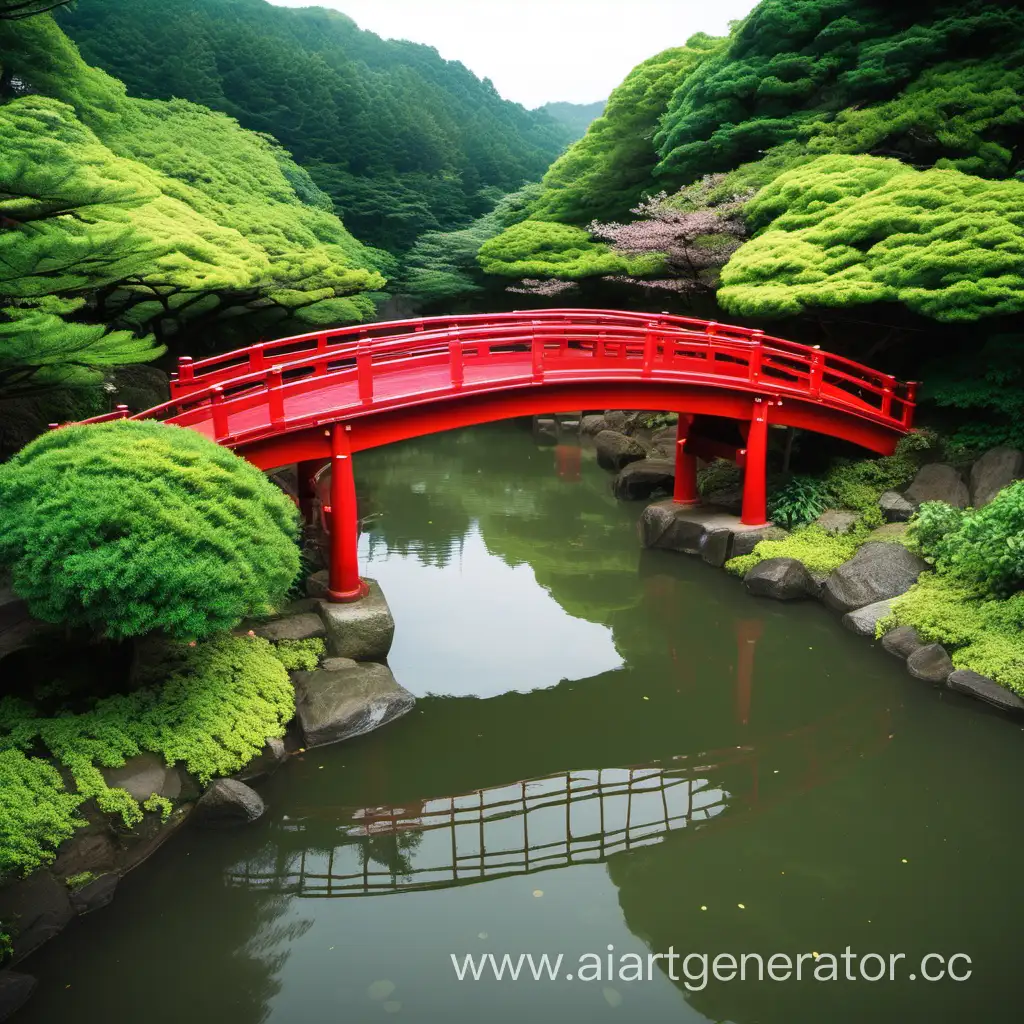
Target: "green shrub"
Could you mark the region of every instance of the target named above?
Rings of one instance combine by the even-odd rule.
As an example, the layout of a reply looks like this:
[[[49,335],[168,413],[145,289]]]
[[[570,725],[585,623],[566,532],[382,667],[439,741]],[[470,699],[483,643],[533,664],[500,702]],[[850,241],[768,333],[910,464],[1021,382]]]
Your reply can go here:
[[[112,637],[138,636],[159,628],[176,637],[190,638],[211,635],[281,600],[299,569],[296,508],[258,469],[192,430],[151,422],[119,421],[110,424],[66,427],[40,436],[0,469],[0,563],[11,567],[14,590],[27,601],[33,615],[46,621],[90,626]]]
[[[876,636],[880,637],[890,629],[903,625],[914,627],[925,642],[942,643],[950,649],[953,663],[957,668],[973,670],[1024,696],[1024,594],[1018,594],[1007,600],[992,600],[977,585],[931,572],[923,574],[912,588],[892,602],[892,613],[876,625]]]
[[[770,492],[768,503],[768,513],[772,521],[789,529],[809,523],[823,513],[829,506],[831,494],[826,482],[813,477],[796,475],[792,477],[780,487]]]
[[[181,763],[205,785],[214,777],[236,773],[261,751],[268,738],[283,736],[285,726],[294,714],[294,693],[288,674],[268,640],[224,634],[192,646],[181,644],[161,685],[97,700],[90,710],[47,718],[36,717],[31,707],[8,697],[0,702],[0,750],[25,760],[23,752],[41,744],[71,773],[76,787],[75,804],[92,797],[106,814],[119,815],[126,826],[137,824],[144,816],[138,802],[122,789],[108,787],[100,768],[121,767],[127,759],[147,750],[161,755],[169,765]],[[169,804],[151,796],[145,809],[169,811]],[[0,820],[2,815],[4,793],[0,793]]]
[[[924,557],[933,561],[943,540],[950,534],[956,532],[962,527],[965,515],[964,511],[940,501],[930,501],[922,504],[908,532],[909,546]]]
[[[984,508],[960,513],[934,502],[922,507],[922,522],[913,528],[915,541],[934,563],[938,571],[983,588],[993,595],[1006,596],[1024,587],[1024,481],[1007,486]]]
[[[10,959],[13,954],[13,943],[11,937],[6,931],[4,925],[0,921],[0,968]]]
[[[94,880],[96,876],[90,871],[87,871],[71,876],[65,879],[65,883],[69,890],[73,892],[77,891],[83,888]]]
[[[809,525],[780,540],[761,540],[752,553],[731,559],[726,564],[726,570],[741,577],[755,565],[769,558],[786,557],[799,559],[810,572],[817,574],[828,574],[853,556],[866,536],[866,531],[861,528],[844,535],[831,534],[816,525]]]
[[[326,654],[326,645],[323,639],[316,638],[300,640],[284,640],[277,642],[274,646],[276,655],[287,671],[312,671],[316,669]]]
[[[53,862],[55,849],[85,822],[76,816],[76,810],[83,801],[82,796],[67,792],[59,772],[49,763],[40,759],[27,757],[21,750],[3,748],[0,752],[0,877],[14,872],[26,875],[42,865]]]
[[[144,810],[152,812],[159,812],[162,822],[166,823],[173,810],[173,803],[168,799],[153,793],[148,799],[143,802],[142,806]]]

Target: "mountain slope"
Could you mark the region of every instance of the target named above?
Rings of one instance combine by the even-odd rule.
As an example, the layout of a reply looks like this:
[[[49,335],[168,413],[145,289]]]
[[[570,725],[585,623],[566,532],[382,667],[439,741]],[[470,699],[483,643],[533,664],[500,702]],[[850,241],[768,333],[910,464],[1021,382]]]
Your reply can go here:
[[[588,104],[578,104],[567,102],[551,102],[536,108],[539,112],[546,113],[556,121],[566,126],[571,132],[572,142],[583,136],[592,122],[602,114],[607,103],[607,99]]]
[[[256,0],[86,0],[58,14],[59,22],[79,45],[85,59],[119,77],[136,96],[187,99],[228,113],[248,128],[275,136],[336,202],[348,228],[368,243],[391,249],[404,248],[425,230],[456,228],[486,211],[498,195],[539,177],[574,133],[547,115],[501,99],[489,80],[480,81],[460,63],[442,59],[435,49],[405,41],[386,40],[358,28],[348,16],[320,8],[287,9]]]

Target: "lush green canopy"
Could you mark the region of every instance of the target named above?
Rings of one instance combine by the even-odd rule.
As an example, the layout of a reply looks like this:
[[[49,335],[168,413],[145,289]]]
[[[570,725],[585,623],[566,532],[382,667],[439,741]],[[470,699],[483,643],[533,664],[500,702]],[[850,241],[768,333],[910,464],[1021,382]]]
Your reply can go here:
[[[817,307],[843,308],[878,302],[902,302],[912,310],[941,321],[965,321],[1024,312],[1024,182],[988,180],[952,170],[917,171],[895,160],[861,156],[828,156],[796,168],[780,176],[747,206],[752,223],[770,225],[738,251],[723,270],[719,301],[728,311],[745,316],[782,316]]]
[[[592,242],[588,231],[572,226],[535,220],[527,220],[513,226],[482,244],[477,259],[486,273],[516,278],[553,278],[576,280],[588,277],[618,274],[643,275],[657,272],[663,262],[659,256],[627,256],[614,252],[607,244]]]
[[[481,81],[459,62],[443,60],[434,48],[383,38],[359,29],[345,14],[321,8],[287,9],[256,0],[104,0],[61,12],[60,21],[91,61],[123,80],[134,95],[159,99],[183,98],[232,115],[245,127],[273,135],[335,200],[346,223],[360,238],[390,249],[405,248],[423,231],[460,227],[488,209],[481,190],[493,185],[507,192],[540,175],[574,133],[544,112],[531,112],[500,97],[489,80]]]
[[[296,508],[259,470],[194,431],[153,422],[120,421],[101,425],[73,426],[43,434],[0,468],[0,564],[11,568],[13,587],[40,620],[88,626],[111,637],[138,636],[156,629],[188,639],[235,626],[240,619],[280,601],[299,571]]]

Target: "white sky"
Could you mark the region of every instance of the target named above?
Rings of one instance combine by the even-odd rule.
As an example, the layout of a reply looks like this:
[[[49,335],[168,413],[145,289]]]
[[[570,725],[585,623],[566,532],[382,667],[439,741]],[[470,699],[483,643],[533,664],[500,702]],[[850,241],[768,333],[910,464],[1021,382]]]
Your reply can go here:
[[[360,27],[387,38],[402,38],[436,47],[444,58],[461,61],[480,78],[489,77],[501,95],[531,108],[553,100],[586,103],[604,99],[636,64],[670,46],[680,45],[695,32],[724,35],[729,21],[742,18],[756,6],[757,0],[319,0],[270,0],[277,5],[293,7],[327,6],[348,14]]]

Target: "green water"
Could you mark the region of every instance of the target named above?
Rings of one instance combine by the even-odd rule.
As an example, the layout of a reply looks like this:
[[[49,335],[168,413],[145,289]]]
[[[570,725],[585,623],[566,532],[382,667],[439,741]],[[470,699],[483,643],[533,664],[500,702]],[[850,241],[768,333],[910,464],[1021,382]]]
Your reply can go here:
[[[421,698],[412,714],[374,734],[295,759],[260,789],[270,807],[266,818],[247,830],[215,835],[187,829],[123,882],[113,906],[79,921],[23,966],[42,982],[18,1024],[64,1021],[139,1024],[411,1021],[424,1024],[732,1021],[736,1023],[1019,1021],[1017,929],[1024,907],[1015,883],[1022,831],[1019,792],[1024,743],[1019,725],[909,677],[896,659],[848,633],[817,604],[783,606],[746,597],[737,581],[686,556],[640,551],[634,527],[642,505],[617,503],[590,453],[539,447],[519,424],[505,424],[413,441],[356,457],[358,486],[373,529],[363,537],[365,573],[381,581],[398,623],[390,664],[399,681]],[[687,988],[682,955],[858,953],[899,954],[897,981],[815,981],[806,960],[801,981],[746,978]],[[609,954],[616,965],[612,980],[456,980],[450,954],[563,954],[562,974],[574,972],[582,954]],[[971,957],[968,981],[908,979],[926,953]],[[662,960],[647,980],[647,953],[678,952],[673,983]],[[643,957],[643,981],[620,969],[623,953]]]

